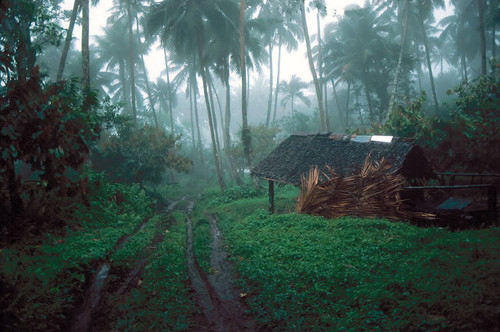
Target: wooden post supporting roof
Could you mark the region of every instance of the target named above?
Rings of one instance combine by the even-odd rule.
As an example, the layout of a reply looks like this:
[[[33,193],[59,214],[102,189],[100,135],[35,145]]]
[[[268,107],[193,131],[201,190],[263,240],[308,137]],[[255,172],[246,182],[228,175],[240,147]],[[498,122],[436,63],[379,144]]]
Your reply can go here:
[[[269,211],[270,213],[274,213],[274,182],[271,180],[269,180]]]
[[[497,227],[498,225],[498,220],[497,199],[497,189],[495,185],[492,185],[488,187],[488,209],[490,220],[492,220]]]

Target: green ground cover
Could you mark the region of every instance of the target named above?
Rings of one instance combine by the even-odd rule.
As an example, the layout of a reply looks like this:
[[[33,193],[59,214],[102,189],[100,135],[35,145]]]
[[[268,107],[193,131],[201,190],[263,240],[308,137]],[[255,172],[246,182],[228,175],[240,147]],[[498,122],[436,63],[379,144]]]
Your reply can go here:
[[[145,267],[140,280],[140,287],[135,287],[121,296],[110,296],[107,300],[107,307],[111,308],[105,318],[111,322],[110,330],[129,331],[169,331],[188,330],[192,323],[190,319],[196,309],[189,292],[190,287],[185,258],[185,249],[186,239],[185,235],[186,223],[186,216],[182,213],[174,213],[175,222],[166,230],[164,240],[158,244],[154,253]]]
[[[500,228],[452,232],[446,229],[420,228],[407,223],[354,218],[344,218],[333,220],[291,213],[270,215],[267,211],[267,197],[257,196],[252,198],[232,200],[220,205],[220,196],[216,199],[218,204],[214,204],[210,197],[206,197],[204,204],[219,216],[219,222],[238,272],[241,277],[240,285],[259,324],[263,329],[289,330],[481,330],[494,328],[500,319]],[[291,191],[285,188],[277,192],[277,210],[289,211]]]
[[[118,311],[113,311],[104,303],[106,314],[120,313],[115,316],[110,315],[106,326],[128,327],[133,330],[135,325],[129,323],[133,317],[142,317],[135,322],[142,328],[159,326],[168,330],[183,329],[190,324],[187,316],[195,310],[189,296],[184,252],[185,244],[185,214],[174,214],[176,222],[165,216],[154,215],[152,208],[154,201],[137,185],[124,185],[102,182],[100,186],[94,189],[89,199],[90,207],[76,206],[75,216],[64,229],[34,237],[27,237],[18,242],[0,242],[0,288],[2,295],[0,302],[1,327],[5,330],[18,330],[43,331],[64,329],[83,295],[99,261],[109,258],[112,266],[111,272],[106,285],[113,285],[117,278],[124,277],[144,255],[144,248],[150,245],[158,229],[167,228],[168,232],[151,257],[145,269],[141,287],[133,290],[130,296],[121,302]],[[119,238],[136,232],[120,249],[112,253]],[[109,287],[105,286],[102,298],[108,298]],[[137,229],[145,221],[144,228]]]

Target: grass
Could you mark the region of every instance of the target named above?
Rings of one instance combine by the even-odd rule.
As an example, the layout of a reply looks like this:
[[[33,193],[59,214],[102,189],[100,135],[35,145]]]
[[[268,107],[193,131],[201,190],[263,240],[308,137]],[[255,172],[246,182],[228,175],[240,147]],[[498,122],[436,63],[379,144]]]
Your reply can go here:
[[[188,330],[192,323],[190,319],[196,309],[194,303],[190,298],[187,270],[184,252],[186,240],[185,235],[185,215],[176,212],[175,216],[176,222],[172,224],[165,236],[164,240],[160,243],[143,272],[140,286],[132,288],[130,292],[118,297],[112,296],[108,298],[108,308],[113,308],[106,314],[106,320],[112,321],[110,330],[131,331],[161,330],[166,331]]]
[[[150,244],[157,230],[168,225],[170,219],[153,215],[151,207],[153,202],[138,185],[127,186],[103,182],[90,198],[91,209],[80,206],[75,213],[75,219],[68,222],[65,232],[58,231],[51,234],[47,233],[35,238],[27,238],[15,243],[0,243],[0,287],[2,294],[0,301],[1,328],[7,330],[23,330],[42,331],[64,329],[76,306],[86,290],[87,282],[96,268],[98,261],[109,257],[112,265],[111,274],[117,271],[124,273],[130,270],[141,257],[144,248]],[[138,299],[146,299],[154,292],[159,295],[157,301],[142,302],[136,307],[130,306],[130,315],[146,317],[136,322],[144,322],[144,326],[155,324],[165,326],[167,330],[182,329],[190,324],[187,317],[194,308],[188,293],[187,275],[184,259],[185,233],[184,215],[176,215],[178,223],[171,228],[151,258],[144,275],[144,283],[142,288],[134,290],[132,296]],[[126,235],[134,233],[142,222],[146,220],[145,226],[126,242],[120,250],[113,252],[118,239]],[[112,323],[122,327],[133,317],[123,314]],[[161,313],[151,310],[150,303],[157,303]],[[158,314],[157,321],[152,320],[153,311]],[[112,274],[107,281],[112,281]],[[109,294],[103,294],[104,299]]]
[[[261,328],[279,330],[477,330],[493,329],[500,319],[500,284],[497,279],[500,274],[500,230],[496,228],[456,232],[434,228],[421,228],[402,222],[353,218],[327,219],[291,213],[270,215],[266,210],[267,196],[232,201],[212,208],[220,217],[220,226],[230,249],[232,258],[241,277],[240,284],[242,291],[248,293],[248,303]],[[277,199],[281,210],[286,207],[286,201],[291,195],[284,190]]]
[[[205,213],[216,213],[231,258],[235,263],[240,290],[249,295],[245,298],[261,329],[285,331],[294,330],[492,330],[500,319],[500,228],[454,232],[436,228],[419,228],[407,223],[354,218],[327,219],[292,213],[298,191],[294,188],[276,188],[276,209],[279,213],[272,215],[267,212],[268,200],[264,190],[243,186],[234,188],[221,195],[215,189],[203,195],[192,215],[196,256],[205,272],[210,273],[210,228]],[[171,217],[154,216],[150,207],[152,202],[138,186],[124,186],[104,183],[91,199],[92,209],[80,208],[64,234],[59,232],[16,243],[0,243],[0,284],[2,295],[0,302],[2,328],[9,330],[62,330],[77,301],[85,291],[86,283],[98,261],[108,256],[112,264],[110,283],[103,288],[102,329],[126,331],[149,330],[188,330],[194,326],[192,319],[198,310],[192,300],[185,259],[186,231],[186,213],[173,212]],[[125,276],[141,258],[157,232],[166,229],[164,237],[150,256],[139,283],[120,296],[114,296],[113,280]],[[148,222],[120,250],[112,252],[116,242],[124,235],[133,233],[144,220]]]

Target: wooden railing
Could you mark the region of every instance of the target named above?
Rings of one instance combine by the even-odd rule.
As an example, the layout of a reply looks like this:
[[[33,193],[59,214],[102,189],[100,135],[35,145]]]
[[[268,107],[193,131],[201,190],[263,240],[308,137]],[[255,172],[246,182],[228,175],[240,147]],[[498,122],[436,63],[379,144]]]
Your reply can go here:
[[[450,185],[428,186],[413,186],[405,187],[404,189],[411,191],[439,190],[452,191],[468,189],[487,189],[487,193],[488,199],[487,198],[488,214],[489,218],[494,224],[498,226],[498,220],[497,197],[497,185],[493,184],[473,184],[469,185]]]

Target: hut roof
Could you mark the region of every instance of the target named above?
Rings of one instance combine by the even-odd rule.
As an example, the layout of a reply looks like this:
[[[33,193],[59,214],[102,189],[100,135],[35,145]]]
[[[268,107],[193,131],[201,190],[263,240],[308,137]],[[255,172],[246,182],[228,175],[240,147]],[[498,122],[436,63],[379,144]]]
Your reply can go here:
[[[431,167],[420,148],[411,140],[384,136],[354,136],[325,133],[295,133],[286,139],[273,150],[270,154],[251,170],[252,175],[284,184],[300,185],[301,176],[306,175],[312,167],[316,166],[324,173],[329,165],[336,173],[342,176],[348,176],[357,172],[362,168],[368,155],[374,160],[378,161],[384,158],[392,164],[392,171],[399,172],[408,179],[428,178],[434,175]]]

